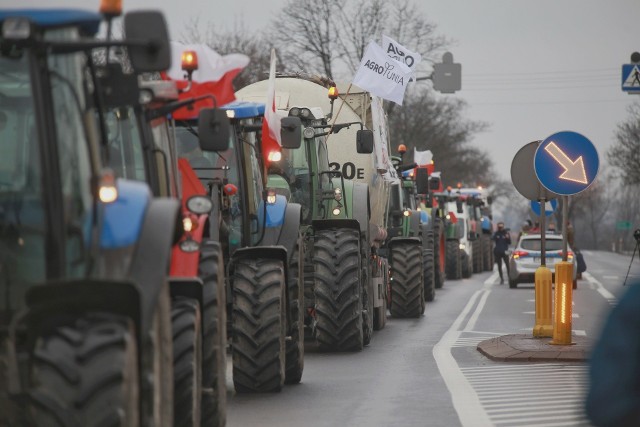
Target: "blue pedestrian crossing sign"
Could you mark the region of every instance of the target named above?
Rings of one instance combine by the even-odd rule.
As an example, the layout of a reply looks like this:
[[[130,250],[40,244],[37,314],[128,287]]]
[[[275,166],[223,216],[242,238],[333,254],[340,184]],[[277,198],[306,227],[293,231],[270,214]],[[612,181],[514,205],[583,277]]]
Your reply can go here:
[[[640,94],[640,64],[624,64],[622,67],[622,90],[628,93],[636,93]]]
[[[537,148],[534,158],[534,170],[539,181],[547,190],[560,195],[571,195],[576,194],[588,188],[597,176],[599,168],[599,158],[597,150],[591,141],[581,134],[570,131],[563,131],[554,134],[545,139]]]
[[[547,217],[552,215],[557,208],[557,203],[558,205],[557,199],[553,199],[546,202],[544,208],[544,212]],[[541,203],[535,200],[530,202],[531,208],[535,215],[540,216],[541,214]]]

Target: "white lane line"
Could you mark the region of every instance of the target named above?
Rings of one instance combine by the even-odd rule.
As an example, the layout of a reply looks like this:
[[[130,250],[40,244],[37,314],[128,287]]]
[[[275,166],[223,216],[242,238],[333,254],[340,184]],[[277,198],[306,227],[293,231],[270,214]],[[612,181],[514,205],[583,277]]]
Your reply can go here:
[[[589,272],[584,272],[583,277],[587,279],[588,282],[596,286],[596,290],[606,299],[610,302],[614,302],[618,299],[610,292],[593,276]]]
[[[483,290],[483,294],[474,312],[467,323],[465,329],[464,327],[464,332],[473,330],[481,312],[483,309],[489,294],[491,290]]]
[[[499,275],[500,274],[496,271],[494,271],[492,275],[488,278],[485,280],[484,285],[492,285],[496,283]]]
[[[488,427],[493,425],[481,404],[477,394],[464,375],[451,353],[451,348],[455,344],[461,333],[458,329],[474,305],[481,293],[485,293],[485,290],[479,290],[474,293],[465,307],[441,339],[434,347],[432,352],[440,373],[451,395],[453,406],[457,413],[463,427]]]

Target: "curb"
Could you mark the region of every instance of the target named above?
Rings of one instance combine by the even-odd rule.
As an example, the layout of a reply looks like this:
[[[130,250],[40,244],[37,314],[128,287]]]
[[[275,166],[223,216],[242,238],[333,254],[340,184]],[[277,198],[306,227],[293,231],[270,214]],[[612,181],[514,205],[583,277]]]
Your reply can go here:
[[[535,338],[531,335],[517,334],[511,334],[493,338],[480,342],[477,346],[477,350],[488,358],[495,361],[510,362],[586,362],[592,346],[593,341],[583,336],[572,336],[573,345],[554,345],[550,344],[551,338]]]

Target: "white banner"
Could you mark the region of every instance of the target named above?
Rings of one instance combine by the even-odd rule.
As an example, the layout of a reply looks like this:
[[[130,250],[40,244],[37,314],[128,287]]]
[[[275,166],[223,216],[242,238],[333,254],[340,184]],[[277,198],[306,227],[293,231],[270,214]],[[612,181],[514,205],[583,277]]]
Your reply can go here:
[[[422,151],[418,151],[414,146],[414,162],[419,166],[423,165],[432,164],[431,163],[433,156],[431,151],[430,150]]]
[[[372,94],[396,103],[402,105],[403,100],[406,87],[412,74],[411,69],[401,62],[389,57],[381,47],[372,41],[368,45],[359,67],[353,79],[353,83]]]
[[[421,54],[410,50],[401,45],[390,37],[383,35],[382,38],[382,46],[389,57],[401,62],[408,66],[415,75],[416,67],[422,60]],[[415,76],[413,76],[414,80]]]

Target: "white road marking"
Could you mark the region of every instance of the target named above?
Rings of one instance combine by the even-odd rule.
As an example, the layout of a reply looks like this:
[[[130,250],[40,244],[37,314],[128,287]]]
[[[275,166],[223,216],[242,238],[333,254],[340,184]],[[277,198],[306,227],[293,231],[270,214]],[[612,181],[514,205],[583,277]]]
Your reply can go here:
[[[477,306],[469,320],[466,325],[463,331],[470,331],[474,328],[479,316],[483,309],[489,294],[490,290],[483,289],[483,294]]]
[[[545,364],[525,365],[499,364],[462,368],[462,372],[473,388],[492,423],[497,426],[508,425],[520,425],[544,427],[559,426],[584,426],[589,425],[583,410],[584,398],[589,382],[587,374],[589,367],[585,364],[578,364],[565,365],[557,363],[547,363]]]
[[[493,425],[481,404],[475,391],[465,377],[451,353],[451,349],[461,335],[460,326],[474,305],[481,293],[488,293],[483,289],[474,293],[465,307],[441,339],[434,347],[432,352],[440,373],[451,395],[453,405],[463,427],[481,427]]]
[[[608,300],[609,303],[615,304],[617,301],[616,297],[610,292],[593,276],[589,272],[584,272],[582,277],[586,278],[588,282],[596,286],[597,292],[601,294],[604,298]]]
[[[485,280],[484,285],[492,285],[497,283],[497,278],[499,277],[499,273],[496,271],[494,271],[492,275],[488,278]]]

